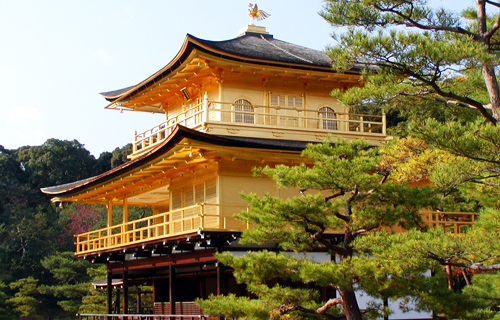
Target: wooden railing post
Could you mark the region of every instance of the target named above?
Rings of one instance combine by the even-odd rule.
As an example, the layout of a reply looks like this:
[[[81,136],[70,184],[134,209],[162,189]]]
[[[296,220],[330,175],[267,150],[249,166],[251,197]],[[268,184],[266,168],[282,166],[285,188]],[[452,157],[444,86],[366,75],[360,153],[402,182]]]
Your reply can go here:
[[[201,206],[200,223],[200,229],[204,229],[205,227],[205,208],[206,204],[204,203],[202,203]]]
[[[137,150],[137,130],[134,130],[133,135],[133,142],[132,149],[133,147],[132,153],[136,152]]]
[[[203,97],[203,122],[208,122],[209,120],[208,99],[208,95],[206,91]]]
[[[386,115],[384,111],[382,114],[382,131],[383,135],[386,135],[387,124]]]

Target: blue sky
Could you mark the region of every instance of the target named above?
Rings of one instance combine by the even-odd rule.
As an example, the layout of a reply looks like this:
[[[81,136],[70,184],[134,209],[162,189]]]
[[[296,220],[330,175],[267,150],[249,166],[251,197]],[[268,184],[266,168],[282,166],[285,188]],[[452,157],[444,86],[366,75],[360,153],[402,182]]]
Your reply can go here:
[[[122,113],[103,109],[108,103],[97,93],[126,87],[140,82],[167,64],[177,53],[187,33],[203,39],[222,40],[233,38],[239,29],[250,22],[247,14],[248,0],[219,0],[215,1],[173,0],[100,0],[73,1],[63,0],[0,0],[0,144],[9,149],[14,149],[26,145],[39,145],[49,138],[68,140],[77,139],[95,156],[131,142],[134,130],[143,131],[163,121],[163,116],[131,112]],[[327,45],[333,43],[330,35],[333,30],[318,14],[322,7],[322,0],[258,1],[259,8],[271,14],[269,18],[256,24],[264,26],[278,39],[321,50]],[[458,10],[473,4],[473,0],[435,0],[434,4]]]

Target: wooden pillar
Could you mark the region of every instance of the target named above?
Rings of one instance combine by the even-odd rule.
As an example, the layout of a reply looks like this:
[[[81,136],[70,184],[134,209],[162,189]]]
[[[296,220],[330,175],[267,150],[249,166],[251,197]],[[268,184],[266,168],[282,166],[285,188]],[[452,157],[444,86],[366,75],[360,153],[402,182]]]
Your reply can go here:
[[[123,298],[122,296],[123,302],[123,314],[127,314],[128,312],[128,272],[127,270],[123,270]]]
[[[136,312],[137,314],[141,314],[141,295],[142,293],[141,288],[139,285],[137,288],[137,293],[136,308]]]
[[[205,288],[205,284],[203,276],[203,263],[200,263],[199,266],[199,288],[200,286],[199,298],[203,299],[207,298],[204,296]]]
[[[225,275],[224,273],[225,267],[221,262],[217,262],[217,295],[224,295],[227,293],[226,290],[226,286]],[[221,316],[217,318],[220,320],[224,320],[224,316]]]
[[[123,200],[123,222],[124,224],[128,222],[128,199],[126,198],[124,199]]]
[[[217,295],[223,295],[227,293],[226,290],[226,281],[224,271],[225,271],[225,267],[221,262],[217,262]]]
[[[128,231],[128,227],[125,225],[128,221],[128,202],[126,198],[124,198],[123,201],[123,209],[122,226],[121,230],[122,234],[122,243],[126,243],[129,242],[129,238],[127,234],[125,233]]]
[[[112,272],[108,271],[107,274],[107,313],[110,314],[113,312],[112,303]]]
[[[208,98],[208,94],[209,93],[205,92],[203,98],[203,122],[207,122],[209,121]]]
[[[175,314],[176,294],[176,273],[175,266],[170,264],[169,269],[169,290],[170,314]]]
[[[113,313],[119,314],[120,312],[120,289],[118,288],[116,288],[116,292],[115,307],[114,306],[115,312]]]
[[[388,298],[384,298],[383,301],[383,305],[385,310],[383,311],[385,312],[387,311],[389,306],[388,302]],[[389,315],[385,314],[383,319],[385,320],[389,320]]]
[[[108,228],[112,227],[112,206],[111,201],[108,201],[107,208],[107,226]]]

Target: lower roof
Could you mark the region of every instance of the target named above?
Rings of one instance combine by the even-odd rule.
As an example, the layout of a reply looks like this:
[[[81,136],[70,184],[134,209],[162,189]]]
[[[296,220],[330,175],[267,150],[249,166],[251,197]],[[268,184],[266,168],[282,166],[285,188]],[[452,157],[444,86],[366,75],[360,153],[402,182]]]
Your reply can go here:
[[[108,181],[118,177],[128,172],[138,169],[163,157],[166,153],[170,152],[180,144],[183,140],[188,139],[216,146],[239,148],[247,148],[265,150],[287,151],[297,153],[303,150],[308,143],[303,141],[296,141],[273,139],[253,138],[212,135],[187,128],[178,124],[170,136],[155,148],[144,154],[130,161],[99,175],[70,183],[49,187],[41,188],[41,192],[51,195],[62,197],[81,192],[100,185]]]

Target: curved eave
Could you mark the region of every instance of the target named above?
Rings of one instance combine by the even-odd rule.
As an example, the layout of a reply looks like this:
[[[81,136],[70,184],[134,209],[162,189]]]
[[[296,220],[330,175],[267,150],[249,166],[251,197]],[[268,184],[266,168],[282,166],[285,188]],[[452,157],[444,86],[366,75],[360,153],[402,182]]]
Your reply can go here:
[[[178,125],[167,139],[154,149],[130,161],[100,175],[71,183],[52,187],[40,188],[43,193],[56,196],[52,201],[59,201],[76,194],[101,185],[128,173],[154,163],[174,148],[184,139],[188,139],[225,147],[252,148],[264,150],[275,150],[299,152],[305,148],[305,142],[285,141],[269,139],[226,137],[207,134]]]
[[[244,63],[262,66],[283,68],[306,71],[314,71],[330,73],[336,72],[329,67],[316,65],[312,64],[296,63],[266,60],[250,57],[229,52],[219,49],[209,45],[206,40],[200,39],[188,34],[181,48],[173,60],[160,70],[137,85],[113,91],[101,93],[102,96],[111,103],[107,108],[116,103],[122,100],[126,100],[130,98],[167,77],[181,67],[191,55],[192,51],[196,50],[213,56],[217,58],[227,59],[236,63]],[[347,74],[359,74],[358,68],[351,68],[353,69],[343,72]]]

